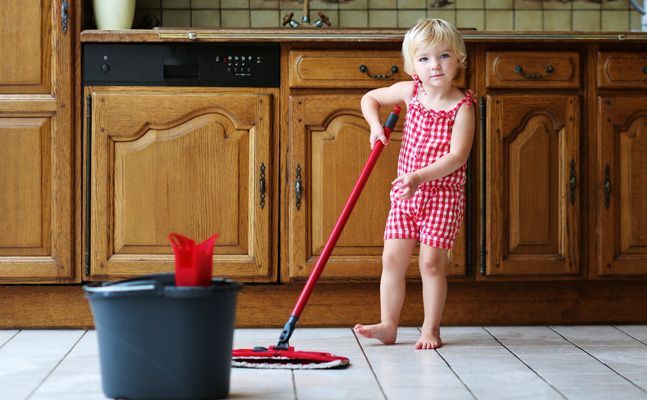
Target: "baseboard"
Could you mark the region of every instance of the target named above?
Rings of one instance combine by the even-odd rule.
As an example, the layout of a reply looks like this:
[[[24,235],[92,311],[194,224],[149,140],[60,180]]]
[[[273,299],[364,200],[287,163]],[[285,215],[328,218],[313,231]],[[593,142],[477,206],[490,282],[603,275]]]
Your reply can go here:
[[[446,307],[442,325],[502,325],[647,323],[647,293],[644,282],[620,281],[574,281],[570,282],[450,282]],[[0,329],[41,328],[89,328],[93,326],[92,316],[87,302],[79,285],[0,285]],[[321,283],[316,288],[299,321],[297,326],[351,326],[357,322],[370,323],[379,320],[379,287],[378,283],[346,284]],[[301,284],[272,285],[262,284],[249,284],[239,293],[236,323],[237,327],[280,327],[286,322],[302,288]],[[422,324],[423,308],[420,283],[409,283],[400,321],[402,326],[418,326]]]

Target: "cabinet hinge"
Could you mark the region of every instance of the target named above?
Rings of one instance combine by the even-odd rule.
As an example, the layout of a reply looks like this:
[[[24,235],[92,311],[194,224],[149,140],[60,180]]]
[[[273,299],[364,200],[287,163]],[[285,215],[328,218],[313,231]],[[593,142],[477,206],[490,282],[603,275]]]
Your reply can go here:
[[[466,240],[466,275],[471,276],[474,270],[473,250],[474,244],[473,230],[474,220],[473,209],[474,211],[473,198],[473,187],[474,183],[472,166],[473,162],[472,156],[470,156],[467,161],[467,167],[466,198],[467,198],[465,214]]]
[[[85,277],[89,277],[91,272],[90,267],[90,246],[91,234],[90,230],[91,214],[91,204],[90,200],[91,192],[91,154],[92,120],[92,96],[88,95],[86,98],[86,132],[85,136],[86,142],[86,168],[85,207],[86,211],[85,220],[85,243],[84,266],[84,273]]]
[[[68,9],[69,9],[69,5],[67,0],[63,0],[61,4],[61,29],[64,35],[65,34],[67,33],[69,23],[68,22],[69,18],[69,14]]]
[[[480,137],[480,151],[481,153],[480,166],[481,179],[480,194],[480,264],[479,271],[481,275],[486,275],[486,191],[487,184],[486,179],[486,121],[486,99],[483,95],[479,100]]]

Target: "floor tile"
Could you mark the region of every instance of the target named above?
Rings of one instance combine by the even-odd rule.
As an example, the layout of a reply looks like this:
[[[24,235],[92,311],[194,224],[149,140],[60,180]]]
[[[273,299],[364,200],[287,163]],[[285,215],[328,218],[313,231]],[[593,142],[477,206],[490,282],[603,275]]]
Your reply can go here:
[[[620,345],[635,344],[639,342],[611,326],[551,326],[552,329],[569,341],[579,346],[588,345]]]
[[[375,376],[371,370],[362,350],[351,328],[300,329],[299,335],[295,335],[291,341],[295,348],[329,352],[348,357],[351,361],[350,367],[340,370],[294,370],[294,377],[297,398],[301,400],[310,399],[378,399],[385,398],[383,393]],[[347,384],[352,381],[352,385]]]
[[[295,399],[295,388],[293,382],[293,373],[289,370],[272,370],[237,368],[232,368],[230,386],[230,397],[235,398],[256,398],[279,399]],[[280,333],[280,329],[236,329],[234,333],[234,348],[252,348],[256,346],[261,346],[266,347],[277,344]]]
[[[526,339],[549,340],[554,340],[563,341],[564,339],[554,331],[545,326],[493,326],[491,327],[485,327],[484,329],[498,339]]]
[[[16,330],[0,330],[0,347],[1,347],[17,334],[20,331]]]
[[[616,326],[614,327],[638,340],[647,345],[647,325],[625,325],[621,326]]]
[[[414,328],[400,328],[398,334],[398,342],[394,345],[384,345],[374,340],[358,337],[359,341],[374,372],[387,398],[392,399],[432,398],[443,399],[473,399],[472,395],[438,353],[434,350],[415,350],[415,344],[421,332]]]
[[[1,396],[3,400],[19,400],[26,399],[43,382],[81,337],[86,332],[81,330],[58,330],[40,331],[22,330],[0,349],[0,386],[3,392]]]
[[[643,400],[647,397],[647,393],[644,392],[631,385],[625,384],[616,385],[597,384],[593,385],[580,385],[561,387],[560,390],[569,400]]]
[[[56,368],[38,388],[29,400],[65,399],[70,400],[84,400],[105,399],[101,384],[101,375],[98,354],[98,345],[96,331],[88,331],[83,336]]]
[[[641,341],[647,334],[647,325],[603,326],[552,326],[442,327],[444,346],[436,350],[421,351],[413,348],[420,334],[419,328],[409,327],[399,328],[397,344],[387,346],[375,341],[356,336],[351,328],[298,328],[289,342],[298,350],[324,351],[350,357],[350,368],[338,370],[272,370],[232,368],[230,399],[327,399],[331,398],[408,400],[417,398],[426,399],[647,399],[647,345]],[[96,331],[77,330],[0,330],[0,400],[103,400]],[[268,329],[237,329],[234,336],[234,348],[275,345],[281,329]]]

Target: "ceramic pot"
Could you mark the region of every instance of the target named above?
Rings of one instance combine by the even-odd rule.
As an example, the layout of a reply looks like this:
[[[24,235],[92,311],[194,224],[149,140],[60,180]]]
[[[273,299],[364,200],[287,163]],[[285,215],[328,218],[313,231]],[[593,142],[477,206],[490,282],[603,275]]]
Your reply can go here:
[[[135,10],[136,0],[93,0],[93,7],[97,29],[111,30],[130,29],[132,26]]]

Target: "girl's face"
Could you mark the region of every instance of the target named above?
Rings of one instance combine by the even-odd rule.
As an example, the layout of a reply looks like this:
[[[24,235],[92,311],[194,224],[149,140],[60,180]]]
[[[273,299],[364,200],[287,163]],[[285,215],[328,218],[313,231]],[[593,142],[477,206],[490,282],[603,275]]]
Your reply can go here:
[[[429,45],[420,47],[415,51],[414,58],[414,66],[415,72],[423,83],[430,87],[441,87],[445,88],[451,86],[458,69],[458,60],[456,54],[446,45],[434,46]]]

